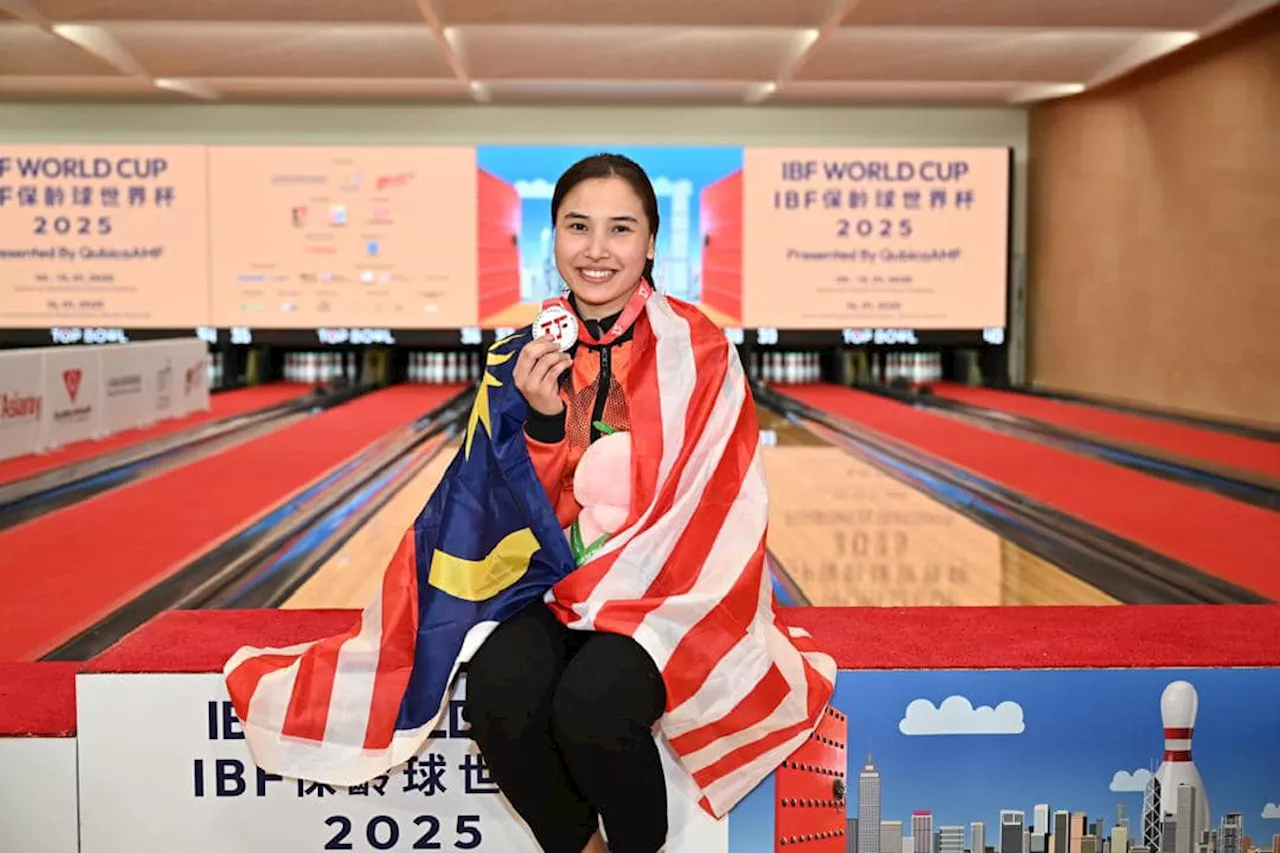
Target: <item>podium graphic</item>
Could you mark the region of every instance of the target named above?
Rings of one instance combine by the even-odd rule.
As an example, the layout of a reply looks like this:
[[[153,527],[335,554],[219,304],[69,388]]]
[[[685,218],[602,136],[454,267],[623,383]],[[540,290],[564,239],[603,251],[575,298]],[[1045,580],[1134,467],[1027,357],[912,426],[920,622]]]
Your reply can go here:
[[[696,304],[719,326],[740,326],[742,305],[743,183],[743,149],[739,147],[478,146],[476,156],[477,178],[477,225],[478,317],[482,328],[515,328],[530,322],[544,299],[561,294],[565,287],[556,267],[550,205],[556,180],[575,161],[601,151],[621,154],[635,160],[648,173],[658,199],[660,223],[655,256],[655,287],[670,296]]]

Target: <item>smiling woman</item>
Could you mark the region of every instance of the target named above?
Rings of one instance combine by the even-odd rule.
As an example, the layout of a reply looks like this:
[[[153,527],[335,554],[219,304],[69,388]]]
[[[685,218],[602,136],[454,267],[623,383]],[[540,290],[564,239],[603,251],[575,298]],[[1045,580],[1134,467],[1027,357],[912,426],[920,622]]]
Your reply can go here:
[[[651,729],[665,710],[666,694],[661,673],[640,645],[622,633],[570,631],[544,601],[537,601],[496,629],[472,659],[468,679],[468,714],[475,738],[504,793],[531,828],[544,850],[562,853],[605,850],[596,829],[602,813],[614,852],[652,853],[663,845],[667,831],[666,783]],[[523,346],[512,377],[529,404],[525,438],[530,457],[562,527],[573,527],[583,513],[573,486],[582,456],[601,436],[632,428],[628,402],[637,333],[646,302],[653,297],[652,272],[659,218],[654,188],[639,165],[620,155],[597,154],[578,161],[559,178],[551,202],[556,266],[570,293],[562,306],[576,314],[582,332],[567,353],[548,337]]]
[[[469,661],[466,714],[493,778],[547,853],[657,853],[669,832],[667,783],[654,731],[663,732],[698,786],[703,808],[718,817],[777,766],[786,741],[802,742],[819,720],[833,676],[800,648],[806,642],[782,633],[767,596],[762,544],[767,515],[765,485],[757,454],[758,424],[740,363],[724,336],[696,307],[656,291],[652,279],[659,214],[654,188],[640,165],[618,154],[595,154],[575,163],[559,178],[551,199],[555,262],[569,294],[543,304],[576,315],[579,332],[566,351],[550,336],[535,337],[519,349],[511,381],[529,404],[523,428],[527,453],[561,529],[566,531],[577,568],[539,599],[498,625]],[[728,677],[714,663],[721,653],[735,662]],[[762,666],[737,685],[728,683],[755,664]],[[609,848],[598,833],[602,817]]]
[[[555,257],[558,271],[576,298],[583,319],[599,319],[623,308],[642,280],[652,283],[655,242],[659,224],[657,198],[648,178],[636,163],[619,155],[601,154],[581,160],[563,174],[552,197],[552,213],[555,230]]]

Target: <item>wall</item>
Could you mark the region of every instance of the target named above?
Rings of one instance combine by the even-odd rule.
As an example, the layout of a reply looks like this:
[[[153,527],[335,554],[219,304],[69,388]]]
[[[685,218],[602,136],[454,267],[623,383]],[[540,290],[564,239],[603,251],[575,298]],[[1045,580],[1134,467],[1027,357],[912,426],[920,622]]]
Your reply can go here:
[[[1026,207],[1027,117],[1023,109],[929,108],[653,107],[603,108],[466,106],[156,105],[50,104],[0,103],[0,142],[180,142],[203,143],[418,144],[557,143],[622,144],[714,144],[824,146],[1000,146],[1015,149],[1012,265],[1016,275],[1024,267]],[[1011,371],[1018,376],[1022,361],[1022,281],[1018,278],[1010,341]]]
[[[1279,10],[1220,37],[1196,45],[1106,89],[1036,108],[1030,116],[1029,302],[1028,313],[1029,373],[1042,386],[1232,420],[1280,423],[1280,93],[1280,14]]]

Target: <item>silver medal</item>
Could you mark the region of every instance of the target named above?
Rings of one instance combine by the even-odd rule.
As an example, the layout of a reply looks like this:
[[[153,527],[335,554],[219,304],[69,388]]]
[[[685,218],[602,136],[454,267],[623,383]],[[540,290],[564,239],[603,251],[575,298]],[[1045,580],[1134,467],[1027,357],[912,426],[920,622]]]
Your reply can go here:
[[[547,335],[556,341],[561,351],[568,351],[577,341],[579,332],[577,319],[572,312],[559,305],[551,305],[541,311],[533,321],[532,332],[534,339]]]

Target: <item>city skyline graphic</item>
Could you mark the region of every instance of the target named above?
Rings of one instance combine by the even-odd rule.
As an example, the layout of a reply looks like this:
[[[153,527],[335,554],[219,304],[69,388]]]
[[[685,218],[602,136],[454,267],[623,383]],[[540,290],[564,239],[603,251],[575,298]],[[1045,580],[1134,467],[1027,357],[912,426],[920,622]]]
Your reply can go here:
[[[1120,810],[1127,820],[1129,848],[1144,845],[1144,798],[1169,749],[1175,764],[1195,762],[1203,788],[1193,797],[1190,785],[1169,794],[1160,811],[1200,812],[1207,803],[1208,824],[1178,841],[1177,822],[1166,824],[1171,836],[1154,853],[1249,853],[1240,845],[1247,836],[1255,850],[1272,850],[1273,836],[1280,835],[1280,732],[1274,709],[1280,707],[1280,671],[1273,669],[1204,670],[952,671],[841,671],[832,705],[848,715],[847,817],[857,820],[863,791],[877,790],[879,823],[897,821],[908,844],[893,850],[894,827],[856,825],[859,853],[961,853],[972,849],[972,825],[982,823],[983,845],[1001,853],[1001,813],[1021,813],[1022,828],[1053,834],[1055,821],[1068,830],[1066,848],[1028,838],[1011,853],[1122,853],[1109,845]],[[765,785],[732,812],[730,849],[735,853],[773,851],[754,842],[766,828],[762,811],[771,809]],[[1161,701],[1194,703],[1195,724],[1191,733],[1172,728],[1167,743]],[[875,769],[874,787],[860,777],[869,755]],[[1080,840],[1093,829],[1099,834],[1095,849]],[[1200,848],[1205,828],[1215,833],[1210,848]],[[914,838],[913,821],[918,829],[929,826],[929,840]],[[1186,687],[1165,688],[1182,681],[1195,688],[1188,699]],[[1228,838],[1217,837],[1230,814]],[[963,827],[960,838],[953,829],[939,836],[942,827]],[[882,828],[890,848],[880,847]]]
[[[866,756],[871,753],[881,778],[881,820],[903,820],[906,835],[914,811],[928,810],[936,827],[986,821],[989,839],[1002,811],[1022,811],[1030,824],[1037,804],[1084,815],[1114,825],[1117,804],[1124,805],[1132,825],[1140,823],[1145,784],[1161,765],[1165,746],[1159,699],[1167,684],[1184,679],[1195,686],[1200,700],[1191,753],[1204,781],[1214,829],[1228,811],[1242,814],[1243,832],[1260,845],[1280,830],[1280,820],[1263,818],[1263,812],[1280,798],[1280,729],[1265,709],[1280,707],[1280,674],[1274,670],[1101,670],[1070,672],[1016,672],[842,673],[834,703],[849,714],[849,817],[858,817],[854,795]],[[856,700],[856,695],[877,697],[874,703]],[[918,772],[933,765],[935,773]]]

